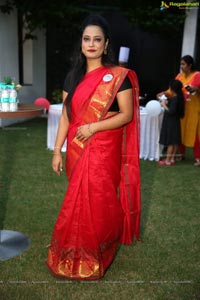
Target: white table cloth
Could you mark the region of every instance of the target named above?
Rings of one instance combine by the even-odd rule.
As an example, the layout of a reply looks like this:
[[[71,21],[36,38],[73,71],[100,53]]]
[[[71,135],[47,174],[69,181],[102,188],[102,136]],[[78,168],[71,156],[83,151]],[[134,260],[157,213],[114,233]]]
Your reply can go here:
[[[159,160],[162,148],[159,143],[160,130],[161,128],[163,116],[163,111],[160,115],[156,116],[151,116],[149,115],[144,107],[141,107],[140,110],[140,159],[157,160]]]
[[[159,160],[160,152],[159,137],[163,114],[153,117],[147,113],[145,108],[141,107],[140,114],[140,159],[153,160]],[[47,139],[47,149],[53,150],[55,143],[56,135],[58,127],[59,120],[62,110],[63,104],[55,104],[50,106],[48,116]],[[61,151],[66,151],[66,141]]]
[[[61,115],[63,104],[61,103],[62,104],[58,104],[50,105],[50,106],[48,114],[48,118],[47,133],[47,148],[51,150],[55,149],[54,148],[56,137],[57,132],[59,123],[59,120]],[[65,152],[66,150],[66,142],[65,142],[62,148],[62,151]]]

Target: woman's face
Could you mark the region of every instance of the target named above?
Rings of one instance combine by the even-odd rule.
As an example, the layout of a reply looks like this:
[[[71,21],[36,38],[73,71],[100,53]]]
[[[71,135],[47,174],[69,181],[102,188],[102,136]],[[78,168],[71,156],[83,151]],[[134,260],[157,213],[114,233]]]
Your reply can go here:
[[[83,32],[82,39],[82,52],[88,60],[89,59],[96,59],[101,58],[105,49],[107,49],[108,44],[108,40],[106,41],[105,42],[105,38],[101,28],[99,26],[93,25],[88,25]]]
[[[191,70],[191,65],[186,63],[184,60],[181,60],[180,67],[183,73],[189,73]]]

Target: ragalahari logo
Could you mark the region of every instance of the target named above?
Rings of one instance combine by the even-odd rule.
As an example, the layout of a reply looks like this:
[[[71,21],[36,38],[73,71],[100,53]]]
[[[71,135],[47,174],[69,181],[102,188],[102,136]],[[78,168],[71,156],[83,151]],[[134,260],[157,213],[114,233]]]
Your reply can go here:
[[[171,6],[167,5],[164,1],[161,1],[161,5],[160,9],[163,10],[167,9]]]
[[[187,1],[183,2],[168,2],[168,5],[165,1],[161,1],[160,11],[164,10],[174,7],[178,8],[179,9],[198,9],[199,7],[199,2],[191,2]]]

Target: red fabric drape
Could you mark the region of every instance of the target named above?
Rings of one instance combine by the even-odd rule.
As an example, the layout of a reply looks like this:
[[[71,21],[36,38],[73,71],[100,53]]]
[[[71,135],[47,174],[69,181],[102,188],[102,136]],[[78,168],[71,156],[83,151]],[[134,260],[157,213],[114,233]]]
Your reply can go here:
[[[138,91],[137,79],[133,71],[118,67],[108,68],[102,67],[87,74],[81,83],[77,88],[72,101],[72,117],[69,129],[66,167],[69,179],[69,185],[59,214],[56,222],[48,255],[47,264],[54,275],[74,279],[100,279],[113,260],[119,243],[130,244],[135,236],[139,240],[140,200],[139,148]],[[82,124],[98,121],[104,118],[116,94],[126,75],[128,75],[133,85],[134,116],[133,121],[123,128],[98,132],[86,143],[80,143],[75,137],[76,130]],[[113,76],[110,81],[103,80],[107,74]]]

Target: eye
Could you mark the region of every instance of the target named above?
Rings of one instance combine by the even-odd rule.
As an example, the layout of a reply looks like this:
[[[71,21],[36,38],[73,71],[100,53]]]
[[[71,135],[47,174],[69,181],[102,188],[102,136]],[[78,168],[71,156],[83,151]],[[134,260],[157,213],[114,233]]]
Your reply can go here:
[[[100,43],[102,39],[100,38],[95,38],[95,41],[99,43]]]
[[[83,37],[83,41],[87,42],[88,41],[90,40],[89,37]]]

